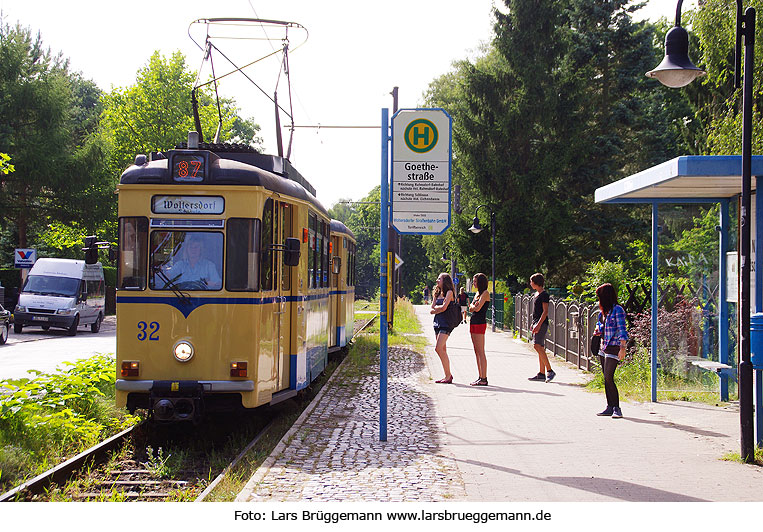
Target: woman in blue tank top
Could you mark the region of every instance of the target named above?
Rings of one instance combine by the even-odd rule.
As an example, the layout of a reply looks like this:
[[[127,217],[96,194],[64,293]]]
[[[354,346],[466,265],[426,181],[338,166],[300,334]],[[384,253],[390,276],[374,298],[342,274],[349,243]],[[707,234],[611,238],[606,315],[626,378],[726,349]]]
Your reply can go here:
[[[436,345],[435,350],[439,357],[443,367],[445,377],[435,382],[449,384],[453,382],[453,377],[450,370],[450,365],[446,347],[446,343],[452,329],[447,322],[445,311],[448,307],[450,303],[456,301],[456,292],[452,279],[448,273],[441,273],[438,277],[437,282],[437,286],[430,313],[434,315],[434,328],[436,339]]]

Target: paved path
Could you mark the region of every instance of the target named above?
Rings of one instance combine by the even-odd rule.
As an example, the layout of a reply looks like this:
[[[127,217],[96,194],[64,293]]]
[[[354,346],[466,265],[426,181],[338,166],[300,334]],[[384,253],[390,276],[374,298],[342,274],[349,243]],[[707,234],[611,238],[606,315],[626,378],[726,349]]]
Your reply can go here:
[[[720,460],[725,454],[739,450],[739,417],[735,407],[722,408],[692,403],[622,403],[624,419],[601,418],[594,415],[605,406],[603,395],[583,390],[584,374],[563,362],[551,359],[558,376],[551,384],[526,380],[538,371],[537,356],[531,347],[505,333],[486,333],[489,387],[473,388],[467,384],[478,376],[467,325],[460,325],[447,343],[456,384],[442,386],[433,382],[443,375],[440,364],[431,344],[423,357],[401,348],[390,349],[390,369],[388,442],[378,442],[378,377],[358,379],[345,362],[312,405],[238,496],[238,501],[636,501],[763,501],[763,468]],[[433,339],[428,307],[415,307],[430,345]]]

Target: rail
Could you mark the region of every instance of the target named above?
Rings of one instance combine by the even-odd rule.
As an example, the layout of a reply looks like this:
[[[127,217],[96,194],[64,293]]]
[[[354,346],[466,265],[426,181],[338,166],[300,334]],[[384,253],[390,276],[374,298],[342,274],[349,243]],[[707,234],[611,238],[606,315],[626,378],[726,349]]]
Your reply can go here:
[[[131,436],[135,430],[142,426],[143,422],[131,427],[121,432],[49,470],[5,493],[0,496],[0,502],[8,502],[13,500],[22,493],[28,493],[37,494],[42,492],[50,485],[56,483],[60,484],[66,481],[77,471],[81,469],[88,463],[96,463]]]

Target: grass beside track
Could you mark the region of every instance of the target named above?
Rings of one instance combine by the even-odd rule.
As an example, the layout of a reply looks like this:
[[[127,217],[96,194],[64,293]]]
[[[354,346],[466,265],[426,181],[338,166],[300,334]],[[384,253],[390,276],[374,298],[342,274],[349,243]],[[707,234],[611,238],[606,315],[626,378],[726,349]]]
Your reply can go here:
[[[52,374],[37,372],[33,379],[7,380],[0,381],[0,492],[5,492],[100,442],[138,422],[139,418],[114,407],[115,359],[110,355],[98,355],[88,359],[66,364],[67,368]]]

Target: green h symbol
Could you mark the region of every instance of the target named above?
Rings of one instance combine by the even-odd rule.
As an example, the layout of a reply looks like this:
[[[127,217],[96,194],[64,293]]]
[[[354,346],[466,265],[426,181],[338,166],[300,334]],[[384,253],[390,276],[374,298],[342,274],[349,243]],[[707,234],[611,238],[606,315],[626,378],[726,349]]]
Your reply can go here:
[[[419,139],[423,140],[424,145],[429,145],[429,138],[430,128],[422,125],[417,125],[413,130],[413,144],[419,145]]]
[[[429,151],[437,144],[438,138],[438,132],[436,126],[430,121],[426,119],[420,118],[409,123],[405,130],[403,135],[405,143],[410,150],[419,153],[424,153]]]

